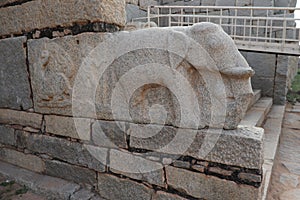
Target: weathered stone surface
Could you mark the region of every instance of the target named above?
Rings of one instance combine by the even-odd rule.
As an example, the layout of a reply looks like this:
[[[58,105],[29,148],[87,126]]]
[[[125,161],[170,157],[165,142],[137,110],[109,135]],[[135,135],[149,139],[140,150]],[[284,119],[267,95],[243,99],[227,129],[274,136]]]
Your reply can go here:
[[[123,148],[127,148],[126,134],[128,130],[128,123],[122,122],[115,122],[103,121],[97,120],[99,121],[95,121],[92,125],[92,130],[91,134],[93,144],[97,146],[104,147],[117,148],[115,147]]]
[[[12,146],[16,145],[16,141],[15,137],[14,130],[13,128],[1,125],[0,126],[0,142],[1,144],[12,145]]]
[[[236,0],[216,0],[216,1],[215,5],[218,6],[235,6],[235,4]]]
[[[174,167],[185,168],[190,168],[190,163],[185,161],[175,160],[174,162],[173,160],[173,165]]]
[[[154,195],[152,199],[155,200],[186,200],[186,198],[181,197],[177,195],[164,192],[160,191],[157,191]]]
[[[71,117],[66,117],[51,115],[46,115],[45,118],[46,132],[67,137],[70,137],[83,140],[90,140],[90,131],[91,133],[90,127],[91,123],[91,119],[77,118],[76,121],[77,127],[74,120],[76,120]],[[80,129],[79,131],[77,130]]]
[[[251,6],[252,0],[236,0],[236,6]]]
[[[1,7],[6,5],[8,4],[20,2],[23,0],[0,0],[0,5]]]
[[[282,200],[288,200],[286,199],[291,200],[298,200],[300,195],[300,189],[291,189],[293,190],[286,191],[282,194],[281,194],[279,199]]]
[[[300,113],[286,113],[286,117],[284,121],[284,123],[285,127],[293,129],[298,129],[299,131],[300,127],[300,118],[299,120]],[[291,129],[290,131],[292,131]]]
[[[255,71],[255,76],[264,77],[274,77],[275,75],[276,59],[276,55],[274,54],[268,54],[252,52],[247,52],[247,56],[246,59],[250,67],[251,66]]]
[[[86,2],[78,2],[74,0],[69,1],[51,0],[39,0],[37,1],[30,1],[19,6],[15,6],[3,8],[0,9],[0,26],[2,27],[0,30],[0,35],[19,34],[23,31],[28,32],[35,29],[49,28],[59,26],[69,26],[77,22],[77,23],[89,21],[92,22],[100,21],[111,24],[115,24],[119,26],[125,26],[125,1],[121,0],[117,0],[103,1],[99,0]]]
[[[17,37],[15,38],[4,39],[0,41],[0,52],[1,50],[0,59],[0,91],[1,95],[0,102],[0,107],[4,108],[8,108],[22,110],[26,110],[32,107],[32,101],[30,97],[31,92],[30,87],[26,63],[26,54],[25,49],[23,45],[26,41],[26,37]],[[2,15],[2,9],[0,9],[0,24],[4,18]],[[0,32],[6,29],[2,25],[1,24]]]
[[[73,164],[84,166],[95,170],[101,172],[105,171],[106,159],[107,153],[107,149],[92,146],[88,145],[83,145],[79,143],[73,142],[63,139],[48,136],[44,135],[30,134],[21,131],[17,131],[16,136],[17,134],[17,146],[25,148],[31,151],[39,153],[46,154],[50,156],[67,162]]]
[[[195,25],[189,28],[147,29],[130,32],[122,32],[115,34],[84,34],[75,37],[71,36],[53,40],[46,39],[34,40],[29,41],[29,59],[35,109],[39,112],[69,115],[73,114],[77,117],[95,117],[95,112],[100,119],[127,121],[142,123],[168,124],[186,128],[202,128],[206,126],[230,129],[235,129],[242,118],[253,94],[249,79],[253,72],[236,48],[232,39],[217,26],[210,23],[204,23]],[[103,51],[108,44],[115,54]],[[71,100],[73,96],[73,111],[71,111]],[[87,62],[95,63],[87,66]],[[78,79],[74,83],[76,73]],[[83,57],[88,55],[83,63]],[[216,39],[221,42],[214,43]],[[126,86],[126,91],[122,86]]]
[[[290,186],[296,188],[298,186],[299,182],[299,176],[292,174],[286,173],[282,173],[280,176],[279,180],[280,182],[281,183],[286,186]]]
[[[130,136],[130,146],[136,148],[152,150],[165,153],[191,156],[203,160],[249,168],[260,169],[263,161],[263,141],[264,129],[253,127],[241,127],[236,130],[226,130],[212,129],[200,131],[184,129],[184,130],[172,128],[173,132],[167,131],[161,131],[161,135],[165,138],[157,137],[142,138],[143,133],[138,134],[134,137]]]
[[[255,89],[261,89],[262,93],[262,97],[263,96],[273,97],[274,89],[274,77],[272,78],[260,77],[256,76],[251,79],[251,83]]]
[[[0,123],[6,124],[17,125],[33,127],[34,128],[41,129],[42,123],[42,115],[40,114],[27,112],[11,110],[7,109],[0,109]]]
[[[97,185],[96,172],[89,169],[72,165],[58,161],[53,160],[46,160],[45,163],[45,173],[48,175],[57,177],[61,178],[81,184],[88,184],[93,186]]]
[[[214,173],[225,176],[231,176],[233,172],[234,171],[231,171],[219,168],[220,167],[210,167],[209,170],[209,172]]]
[[[27,169],[33,171],[41,173],[44,171],[45,167],[44,163],[42,159],[36,156],[28,154],[25,154],[21,152],[5,148],[1,148],[0,151],[0,159],[3,161],[22,167]]]
[[[87,199],[92,200],[92,198],[95,198],[94,200],[96,199],[95,195],[95,194],[84,188],[82,189],[81,189],[74,194],[72,194],[72,197],[71,195],[70,200],[78,200]],[[103,200],[101,199],[105,200],[104,199],[99,197],[98,200]]]
[[[239,178],[247,181],[260,183],[262,181],[262,177],[259,175],[252,174],[246,173],[239,173],[238,176]]]
[[[209,200],[228,199],[236,200],[243,199],[258,199],[258,190],[260,189],[251,186],[239,185],[234,182],[217,178],[212,176],[208,176],[200,173],[191,172],[186,170],[172,167],[166,167],[167,181],[168,185],[177,190],[183,192],[196,198],[201,198]]]
[[[72,183],[59,178],[56,178],[40,174],[21,168],[2,162],[0,162],[0,173],[9,178],[14,180],[19,183],[31,189],[35,192],[41,195],[47,199],[68,199],[76,191],[80,189],[80,185]]]
[[[133,154],[116,150],[110,150],[110,154],[109,157],[110,161],[109,165],[111,171],[118,174],[122,174],[131,178],[145,181],[151,184],[157,185],[163,187],[165,186],[164,174],[163,167],[160,163],[154,162]]]
[[[141,10],[139,6],[131,4],[127,4],[126,7],[126,21],[127,23],[132,21],[132,19],[136,18],[145,17],[147,16],[147,12],[143,10]]]
[[[114,199],[135,200],[150,200],[153,193],[153,190],[141,184],[132,181],[127,179],[123,179],[110,175],[106,174],[98,173],[98,186],[99,194],[105,198],[110,199]]]
[[[201,3],[202,6],[215,6],[216,0],[202,0]]]
[[[71,104],[72,98],[72,87],[77,72],[85,56],[103,40],[103,34],[86,33],[76,36],[68,36],[51,40],[47,38],[43,38],[38,40],[29,40],[28,45],[28,53],[32,86],[35,111],[43,113],[49,113],[60,114],[72,116]]]

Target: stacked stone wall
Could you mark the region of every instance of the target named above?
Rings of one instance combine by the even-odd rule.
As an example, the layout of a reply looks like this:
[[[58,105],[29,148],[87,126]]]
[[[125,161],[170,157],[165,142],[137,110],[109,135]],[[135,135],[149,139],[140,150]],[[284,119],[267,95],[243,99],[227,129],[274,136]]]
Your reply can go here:
[[[125,24],[125,2],[121,0],[93,1],[55,1],[51,0],[19,1],[0,1],[0,75],[1,79],[0,92],[0,160],[40,173],[69,180],[96,191],[105,199],[202,199],[257,199],[262,179],[262,153],[263,129],[250,127],[222,131],[220,138],[210,153],[205,157],[198,156],[197,152],[207,134],[207,127],[195,131],[197,136],[191,150],[180,156],[170,153],[160,153],[153,150],[159,142],[171,141],[178,128],[172,118],[154,143],[148,143],[134,137],[130,128],[147,123],[147,119],[138,118],[145,110],[136,111],[137,120],[130,122],[119,120],[118,124],[123,124],[122,128],[115,123],[104,107],[101,113],[95,117],[77,115],[73,117],[71,91],[77,73],[86,56],[101,42],[115,36],[109,32],[119,31]],[[118,74],[122,63],[132,64],[127,57],[133,62],[138,59],[133,54],[111,64],[116,67],[114,73]],[[140,53],[146,58],[159,57],[165,62],[169,62],[170,55],[149,51]],[[102,81],[107,84],[112,84],[114,77],[107,77]],[[235,110],[234,102],[230,102],[230,116]],[[151,93],[151,86],[146,94],[156,100]],[[138,166],[143,172],[134,171],[133,166]],[[165,94],[162,87],[158,92]],[[110,46],[102,51],[112,50]],[[83,80],[88,84],[90,79]],[[79,130],[85,134],[80,136]],[[171,109],[177,106],[171,105]],[[183,139],[189,139],[188,135]],[[153,129],[157,126],[152,124]]]

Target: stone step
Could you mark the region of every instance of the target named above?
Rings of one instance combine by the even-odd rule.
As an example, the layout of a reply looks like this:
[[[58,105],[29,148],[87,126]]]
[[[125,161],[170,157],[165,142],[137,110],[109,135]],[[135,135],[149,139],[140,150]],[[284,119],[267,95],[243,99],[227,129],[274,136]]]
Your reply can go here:
[[[103,200],[105,199],[98,196],[98,195],[92,192],[85,188],[83,188],[79,185],[75,183],[70,182],[63,179],[53,177],[36,173],[19,167],[0,161],[0,174],[8,179],[13,180],[17,183],[24,185],[31,190],[37,194],[41,195],[47,199],[63,199],[61,200],[68,199],[74,200],[89,199],[94,199]]]
[[[254,126],[261,127],[266,117],[270,110],[273,103],[273,99],[271,98],[266,97],[262,97],[248,110],[244,118],[240,123],[240,125],[247,126]]]
[[[248,111],[261,97],[261,90],[253,90],[254,96],[252,98],[250,104],[249,102]]]
[[[273,105],[271,109],[271,110],[267,116],[265,123],[263,126],[265,132],[264,147],[264,153],[263,174],[263,179],[261,187],[261,193],[260,200],[266,200],[269,187],[270,183],[271,177],[274,161],[279,144],[279,140],[281,132],[284,114],[285,108],[285,106],[279,105]]]

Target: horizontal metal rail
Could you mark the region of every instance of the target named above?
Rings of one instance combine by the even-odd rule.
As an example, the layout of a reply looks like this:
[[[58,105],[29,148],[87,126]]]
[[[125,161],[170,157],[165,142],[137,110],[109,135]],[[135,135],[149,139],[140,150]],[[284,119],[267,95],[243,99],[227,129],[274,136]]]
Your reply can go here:
[[[203,22],[211,22],[220,25],[226,33],[228,33],[233,39],[239,49],[245,50],[278,53],[283,54],[300,55],[299,38],[300,40],[300,32],[296,25],[297,20],[300,24],[300,18],[295,18],[294,13],[298,11],[300,12],[300,8],[282,7],[250,7],[220,6],[148,6],[148,17],[134,19],[134,21],[155,22],[159,27],[182,26],[190,26],[196,23]]]

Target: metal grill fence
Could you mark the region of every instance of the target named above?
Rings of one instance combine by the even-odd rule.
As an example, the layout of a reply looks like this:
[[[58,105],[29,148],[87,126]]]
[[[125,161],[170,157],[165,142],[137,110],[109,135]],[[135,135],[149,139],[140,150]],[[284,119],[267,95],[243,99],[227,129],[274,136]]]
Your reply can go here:
[[[299,27],[298,29],[296,25],[298,19],[300,23],[300,18],[295,18],[294,12],[300,9],[300,8],[280,7],[231,7],[209,6],[150,6],[148,9],[148,16],[145,18],[137,18],[133,21],[155,22],[159,27],[182,26],[190,26],[196,23],[203,22],[211,22],[220,25],[226,33],[227,33],[232,37],[239,49],[267,52],[296,55],[300,55],[299,41],[300,37]]]

